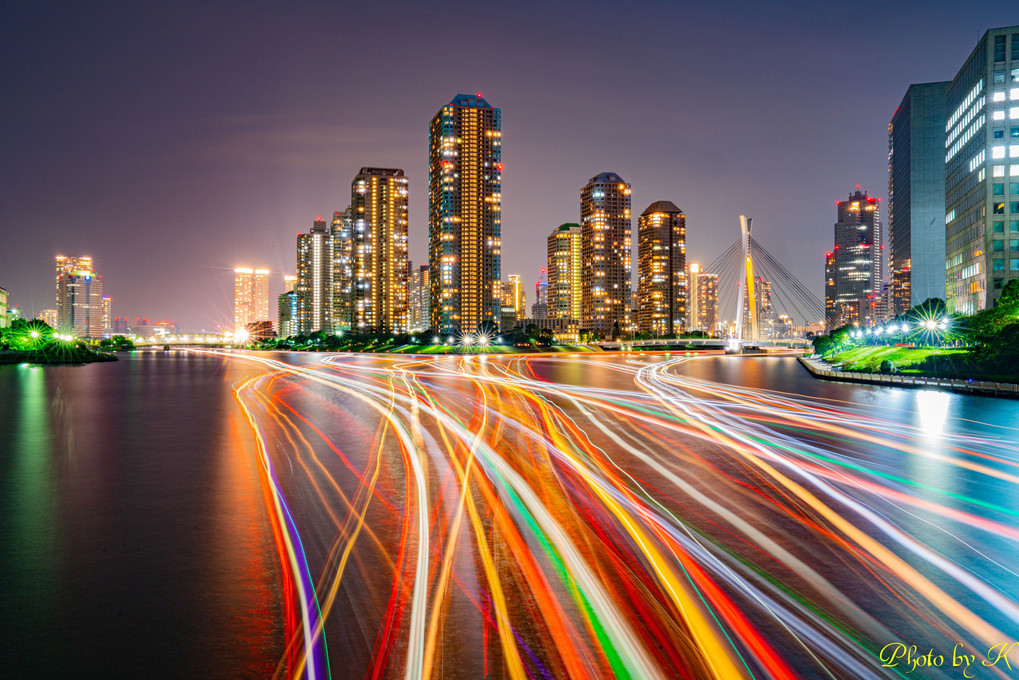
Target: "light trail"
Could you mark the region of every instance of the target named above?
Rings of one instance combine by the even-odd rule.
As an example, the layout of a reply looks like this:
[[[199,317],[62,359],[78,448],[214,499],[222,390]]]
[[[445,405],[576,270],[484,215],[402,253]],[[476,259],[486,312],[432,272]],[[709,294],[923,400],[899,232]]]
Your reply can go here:
[[[289,653],[279,673],[290,677],[337,677],[679,678],[897,677],[904,669],[881,667],[880,649],[896,641],[949,652],[959,643],[972,654],[1019,637],[1019,608],[1014,567],[1019,538],[1017,430],[939,416],[937,431],[921,429],[904,413],[688,377],[683,363],[721,358],[611,357],[377,357],[328,355],[312,366],[286,363],[270,355],[221,353],[233,360],[257,362],[265,372],[235,390],[256,435],[278,542],[301,616],[287,627]],[[955,677],[951,669],[934,669],[926,677]],[[990,666],[984,677],[1006,677],[1000,667]]]

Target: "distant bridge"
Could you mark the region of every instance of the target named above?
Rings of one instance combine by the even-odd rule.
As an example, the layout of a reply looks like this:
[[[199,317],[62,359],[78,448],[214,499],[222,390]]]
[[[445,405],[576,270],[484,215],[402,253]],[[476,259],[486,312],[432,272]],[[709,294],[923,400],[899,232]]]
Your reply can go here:
[[[623,342],[601,342],[597,345],[605,350],[660,350],[676,348],[696,347],[708,349],[721,349],[729,351],[740,351],[746,349],[774,349],[778,348],[795,349],[805,349],[811,346],[810,340],[802,339],[744,340],[733,338],[691,338],[689,339],[652,339]]]
[[[234,344],[234,340],[220,335],[198,334],[181,334],[177,335],[153,336],[146,338],[132,338],[136,347],[169,346],[173,347],[184,346],[208,346],[221,347]]]

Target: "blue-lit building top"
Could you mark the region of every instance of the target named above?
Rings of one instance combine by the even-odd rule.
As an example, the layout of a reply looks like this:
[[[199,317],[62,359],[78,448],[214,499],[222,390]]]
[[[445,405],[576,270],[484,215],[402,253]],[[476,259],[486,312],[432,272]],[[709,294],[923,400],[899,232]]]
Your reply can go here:
[[[889,123],[889,187],[888,191],[890,256],[893,287],[893,313],[900,314],[930,298],[945,299],[945,148],[946,92],[950,82],[911,84]]]
[[[992,306],[1005,282],[1019,276],[1019,26],[988,29],[946,90],[945,186],[946,228],[946,302],[950,312],[970,313]]]

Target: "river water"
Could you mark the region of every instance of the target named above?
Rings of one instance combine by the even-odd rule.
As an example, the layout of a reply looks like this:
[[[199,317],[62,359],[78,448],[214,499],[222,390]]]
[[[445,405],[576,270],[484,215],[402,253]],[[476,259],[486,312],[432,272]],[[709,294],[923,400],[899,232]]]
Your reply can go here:
[[[320,589],[328,582],[318,573],[339,560],[332,521],[348,532],[359,486],[340,460],[350,459],[351,470],[369,471],[376,442],[379,455],[399,455],[396,445],[379,440],[379,415],[350,395],[312,399],[311,388],[271,366],[218,354],[136,352],[111,363],[76,366],[0,366],[0,677],[261,678],[294,671],[294,655],[287,653],[290,588],[300,579],[289,572],[264,473],[249,418],[265,422],[265,447],[304,543],[301,548]],[[791,358],[718,357],[684,363],[674,371],[686,377],[808,399],[827,408],[874,414],[887,422],[919,427],[935,436],[944,430],[1018,442],[1019,403],[945,393],[824,382],[813,379]],[[377,621],[393,614],[390,594],[372,582],[373,561],[346,576],[341,601],[352,580],[364,597],[345,594],[360,623],[335,615],[325,623],[333,677],[365,677],[381,647],[396,658],[404,643],[380,642]],[[634,389],[634,374],[619,370],[665,360],[664,356],[536,359],[518,372],[540,380],[608,391]],[[432,673],[438,677],[441,662],[464,663],[458,678],[511,666],[493,641],[497,633],[477,628],[454,637],[436,652]],[[380,500],[359,517],[385,536],[410,531],[380,509],[411,481],[396,476],[373,491]],[[469,626],[472,588],[462,584],[483,571],[473,560],[451,563],[464,599],[442,616]],[[1006,510],[1016,510],[1016,499],[978,479],[961,478],[952,493],[984,499]],[[300,438],[312,436],[311,425],[323,438],[336,443],[340,458],[300,458]],[[278,353],[252,356],[309,367],[318,366],[322,355]],[[348,517],[327,518],[329,502],[310,510],[315,501],[332,493],[349,504]],[[533,642],[534,668],[563,669],[569,665]],[[289,431],[274,423],[277,398],[302,420]],[[334,493],[309,476],[313,490],[294,468],[321,464],[318,479],[336,480]],[[349,370],[373,370],[379,359],[332,356]],[[374,666],[384,677],[402,673],[415,662],[401,658],[390,666]],[[264,413],[248,380],[277,370],[262,388]],[[438,492],[430,492],[433,523],[446,516],[434,507],[450,502]],[[394,634],[413,636],[413,620],[394,625]],[[408,585],[399,606],[413,611],[415,596]],[[1006,616],[994,621],[1005,633],[1019,630]],[[472,659],[471,646],[491,645],[494,651]],[[489,359],[489,366],[510,366],[515,359]],[[400,538],[409,556],[420,544]],[[541,637],[542,631],[523,630],[517,638]],[[916,469],[913,476],[921,480],[937,471]],[[879,453],[859,451],[861,459],[875,460]],[[918,446],[939,447],[916,434]],[[240,389],[251,390],[243,409]],[[514,571],[507,581],[528,579]]]

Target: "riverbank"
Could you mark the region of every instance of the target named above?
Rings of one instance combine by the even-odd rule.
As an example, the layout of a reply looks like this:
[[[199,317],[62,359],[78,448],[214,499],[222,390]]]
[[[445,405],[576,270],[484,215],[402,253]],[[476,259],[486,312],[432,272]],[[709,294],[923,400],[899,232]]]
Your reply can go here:
[[[79,347],[65,346],[63,347],[28,351],[0,350],[0,365],[23,364],[21,363],[56,365],[65,364],[81,364],[97,362],[118,361],[117,356],[111,353],[99,352]]]
[[[901,374],[886,374],[832,370],[828,364],[819,358],[811,357],[798,357],[800,364],[816,378],[824,380],[870,384],[918,389],[935,389],[965,394],[1002,397],[1019,398],[1019,384],[1012,382],[1002,382],[955,378],[933,377]]]

